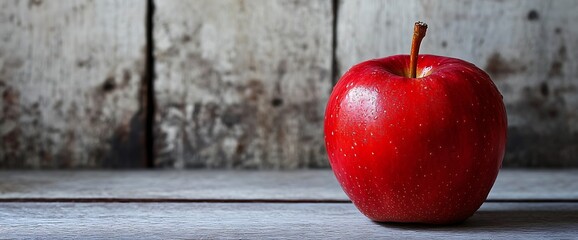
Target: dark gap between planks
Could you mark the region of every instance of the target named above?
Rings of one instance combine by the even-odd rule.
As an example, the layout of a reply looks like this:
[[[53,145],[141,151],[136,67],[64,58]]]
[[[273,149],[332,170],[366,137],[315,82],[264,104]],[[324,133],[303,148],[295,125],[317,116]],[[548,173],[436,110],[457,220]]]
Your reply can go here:
[[[320,199],[183,199],[161,198],[4,198],[0,199],[0,203],[6,203],[10,202],[23,203],[37,202],[41,203],[64,202],[94,203],[98,202],[107,203],[325,203],[352,203],[348,200]],[[532,199],[529,198],[525,199],[487,199],[485,203],[578,203],[578,199]]]
[[[153,29],[154,25],[153,19],[155,10],[154,0],[147,0],[145,25],[146,43],[146,53],[145,82],[146,80],[144,106],[142,106],[145,116],[145,160],[144,158],[146,168],[154,168],[154,128],[155,104],[154,88],[155,72],[154,45]]]
[[[332,3],[333,22],[332,23],[332,41],[331,58],[332,62],[331,71],[331,79],[333,87],[337,82],[339,77],[339,65],[336,54],[337,48],[337,35],[338,13],[340,1],[340,0],[333,0]]]

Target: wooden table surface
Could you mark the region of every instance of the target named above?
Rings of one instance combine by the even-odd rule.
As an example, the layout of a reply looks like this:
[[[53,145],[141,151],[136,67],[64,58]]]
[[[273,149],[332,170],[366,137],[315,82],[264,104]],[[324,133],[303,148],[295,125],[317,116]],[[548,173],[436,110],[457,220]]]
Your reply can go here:
[[[289,238],[293,239],[310,238],[316,239],[335,238],[355,239],[380,238],[479,239],[523,239],[532,238],[565,239],[578,239],[578,170],[502,170],[488,199],[477,213],[463,224],[448,226],[434,226],[410,224],[384,224],[371,221],[358,212],[343,193],[329,170],[285,171],[133,171],[0,171],[0,239],[24,238],[75,239],[98,238],[132,239],[217,238]]]

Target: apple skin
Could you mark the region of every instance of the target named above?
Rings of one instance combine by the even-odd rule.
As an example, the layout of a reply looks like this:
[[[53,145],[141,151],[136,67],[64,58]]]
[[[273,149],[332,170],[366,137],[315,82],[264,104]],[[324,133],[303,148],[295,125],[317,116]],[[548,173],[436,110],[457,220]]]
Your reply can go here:
[[[488,75],[471,63],[453,58],[430,55],[420,55],[418,59],[417,78],[409,78],[409,55],[397,55],[385,58],[366,61],[354,66],[338,81],[331,94],[326,109],[324,127],[326,147],[332,169],[344,191],[360,211],[370,219],[380,222],[407,222],[437,224],[447,224],[461,222],[472,216],[485,200],[496,178],[504,156],[507,134],[507,118],[502,96]]]

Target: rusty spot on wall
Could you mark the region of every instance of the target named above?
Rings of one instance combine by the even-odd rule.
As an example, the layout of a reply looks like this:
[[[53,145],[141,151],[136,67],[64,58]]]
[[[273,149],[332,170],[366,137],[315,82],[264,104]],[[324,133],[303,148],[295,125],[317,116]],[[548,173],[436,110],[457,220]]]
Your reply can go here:
[[[562,62],[556,60],[551,63],[549,73],[548,71],[548,76],[551,77],[555,77],[562,76],[562,72],[563,64]]]
[[[227,108],[222,114],[220,118],[221,118],[222,123],[226,126],[230,128],[235,125],[242,121],[242,117],[247,113],[244,113],[242,107],[237,104],[238,105],[233,105]]]
[[[15,127],[8,132],[3,135],[2,136],[2,142],[0,145],[4,150],[6,150],[4,157],[8,159],[2,159],[5,161],[4,164],[8,164],[8,167],[12,167],[10,165],[14,165],[16,164],[12,161],[6,161],[10,158],[17,158],[20,153],[20,143],[19,139],[21,134],[21,130],[19,127]],[[20,162],[19,167],[23,166]]]
[[[182,37],[181,41],[184,43],[187,43],[191,41],[191,37],[190,35],[186,35],[186,34]]]
[[[282,105],[283,103],[283,99],[281,98],[276,97],[278,98],[273,98],[271,102],[271,105],[274,107],[278,107]]]
[[[123,72],[123,85],[127,85],[129,83],[131,78],[131,74],[129,70],[128,69],[124,69]]]
[[[89,58],[83,59],[79,59],[76,61],[76,65],[78,68],[91,67],[93,59],[90,56]]]
[[[10,105],[14,105],[18,103],[19,96],[19,92],[16,90],[12,88],[9,88],[5,89],[2,95],[2,98],[6,106],[4,107],[8,107]]]
[[[547,83],[546,82],[542,82],[540,85],[540,91],[543,96],[546,97],[549,95],[549,87]]]
[[[493,77],[497,78],[497,80],[506,75],[512,74],[517,72],[526,70],[526,66],[520,66],[520,64],[515,61],[508,61],[503,58],[500,53],[495,52],[495,53],[491,55],[488,59],[486,63],[485,70]]]
[[[2,99],[4,103],[4,105],[2,111],[3,115],[1,120],[11,119],[15,119],[18,117],[19,109],[19,105],[20,95],[19,91],[10,87],[6,89],[5,89],[2,95]]]
[[[143,114],[140,111],[132,116],[128,124],[122,124],[118,126],[109,142],[110,148],[108,155],[103,159],[102,166],[106,168],[134,168],[143,166],[143,162],[145,150],[143,148],[145,139],[144,134]]]
[[[36,7],[42,5],[42,0],[29,0],[28,2],[28,6],[29,8]]]
[[[109,92],[115,89],[116,85],[114,77],[110,76],[108,77],[107,77],[101,87],[101,90],[106,93],[107,92]]]
[[[564,75],[563,71],[564,63],[567,59],[567,50],[565,45],[561,45],[558,49],[556,53],[557,55],[554,61],[550,64],[550,68],[548,74],[549,77],[559,77]]]
[[[3,91],[2,96],[3,105],[2,112],[0,115],[0,126],[2,129],[0,139],[0,147],[3,151],[2,159],[0,159],[0,166],[7,167],[14,167],[18,168],[23,167],[24,163],[21,161],[12,161],[15,159],[20,159],[22,152],[22,144],[21,139],[22,131],[21,127],[18,123],[21,109],[19,104],[20,100],[20,92],[12,87],[9,87]]]
[[[527,118],[532,121],[545,120],[558,117],[562,114],[567,115],[566,102],[561,95],[563,93],[557,89],[551,90],[549,85],[545,82],[543,82],[539,85],[534,87],[527,87],[523,89],[523,101],[519,103],[517,107],[524,110],[524,115],[532,115]],[[532,111],[528,111],[528,109],[532,109]]]
[[[530,10],[527,15],[527,19],[530,21],[535,21],[539,19],[539,14],[536,10],[532,9],[534,10]]]
[[[238,87],[238,91],[242,92],[244,97],[249,101],[252,102],[257,102],[258,99],[265,94],[265,87],[262,82],[258,79],[252,79],[245,85],[247,86],[242,86]]]
[[[74,160],[73,158],[74,154],[73,150],[76,145],[77,147],[76,141],[76,137],[75,132],[71,131],[68,131],[62,135],[64,135],[64,142],[66,143],[61,146],[63,147],[59,149],[55,156],[56,162],[56,163],[52,163],[53,166],[55,164],[59,168],[69,168],[73,166],[74,164]],[[51,164],[51,163],[47,162],[43,164]]]

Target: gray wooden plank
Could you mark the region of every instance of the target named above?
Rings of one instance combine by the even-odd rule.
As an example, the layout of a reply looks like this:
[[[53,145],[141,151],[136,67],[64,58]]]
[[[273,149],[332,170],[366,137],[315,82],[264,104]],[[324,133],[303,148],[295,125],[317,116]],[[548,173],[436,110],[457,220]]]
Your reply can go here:
[[[490,199],[502,199],[506,200],[527,199],[571,199],[578,200],[578,169],[559,170],[549,169],[550,170],[542,169],[529,170],[519,169],[502,169],[499,173],[498,177],[494,186],[488,197]]]
[[[144,166],[143,140],[144,126],[140,102],[142,85],[144,80],[145,40],[145,24],[146,0],[117,1],[113,0],[97,1],[84,0],[78,1],[32,1],[0,1],[0,92],[2,96],[0,103],[0,168],[54,168],[127,167]]]
[[[215,203],[73,203],[0,203],[0,237],[5,238],[90,239],[94,238],[111,239],[167,239],[184,238],[195,239],[208,238],[212,239],[275,238],[306,239],[332,239],[336,238],[355,239],[389,238],[466,239],[527,239],[531,238],[564,239],[575,239],[578,235],[578,203],[485,203],[477,213],[463,224],[450,226],[433,226],[409,224],[380,224],[371,221],[358,212],[352,204],[293,204]]]
[[[464,1],[460,0],[438,1],[408,1],[404,0],[380,1],[342,0],[338,10],[337,43],[336,53],[340,74],[360,61],[392,55],[409,53],[414,21],[421,20],[427,22],[429,26],[427,35],[422,44],[421,53],[425,53],[455,57],[470,61],[488,72],[503,94],[508,114],[509,127],[507,148],[504,166],[578,166],[578,91],[578,51],[570,50],[578,48],[578,29],[573,23],[578,22],[578,1],[560,0]]]
[[[324,170],[310,170],[308,171],[145,171],[84,171],[76,172],[72,171],[30,172],[15,171],[1,172],[0,191],[0,198],[147,198],[198,199],[346,199],[330,171]]]
[[[328,170],[305,170],[301,171],[0,171],[0,199],[31,198],[45,198],[86,199],[95,198],[140,199],[234,199],[293,200],[329,200],[344,201],[348,200],[335,179],[332,172]],[[570,170],[511,170],[505,169],[500,171],[498,178],[488,198],[494,200],[518,200],[522,199],[546,200],[550,199],[567,200],[578,200],[578,169]]]
[[[330,0],[298,1],[277,1],[207,0],[197,1],[175,0],[155,1],[154,31],[156,68],[155,95],[157,106],[155,129],[156,166],[174,168],[217,168],[274,169],[315,168],[328,166],[323,140],[322,125],[324,109],[331,87],[332,8]]]

